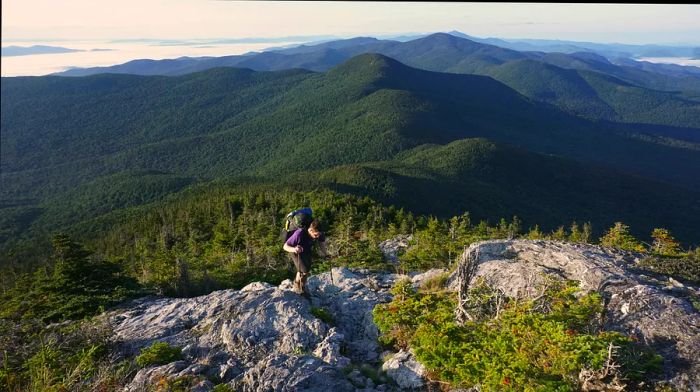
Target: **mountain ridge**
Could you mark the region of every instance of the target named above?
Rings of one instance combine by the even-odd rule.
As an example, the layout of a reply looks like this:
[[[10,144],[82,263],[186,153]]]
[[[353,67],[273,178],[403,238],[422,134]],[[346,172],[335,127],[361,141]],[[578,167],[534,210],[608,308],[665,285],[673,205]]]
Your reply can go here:
[[[683,121],[692,121],[695,127],[700,127],[700,123],[694,120],[700,116],[680,114],[683,120],[677,119],[678,115],[665,116],[664,111],[675,110],[665,107],[661,110],[654,107],[656,90],[670,93],[665,99],[673,101],[675,106],[681,107],[688,106],[683,96],[692,96],[691,110],[698,111],[698,93],[700,89],[700,74],[676,72],[678,68],[634,66],[616,65],[601,56],[584,53],[572,54],[533,52],[520,52],[488,44],[476,42],[444,33],[436,33],[406,42],[374,40],[344,40],[296,49],[288,49],[245,56],[229,56],[193,62],[190,72],[217,66],[241,66],[259,70],[276,70],[300,67],[319,72],[323,72],[359,54],[372,52],[384,54],[410,66],[432,71],[458,73],[474,73],[493,77],[530,97],[556,105],[572,113],[586,116],[590,119],[655,123],[677,126],[683,125]],[[633,83],[643,90],[628,93],[621,98],[604,100],[603,106],[612,106],[611,110],[590,110],[583,101],[588,97],[584,90],[593,90],[600,97],[608,96],[610,91],[620,90],[620,83],[613,81],[605,83],[587,83],[570,91],[569,87],[582,77],[571,71],[588,71],[614,76],[628,83]],[[516,67],[518,61],[527,59],[552,66],[546,71],[564,82],[547,84],[547,76]],[[643,115],[619,104],[619,99],[639,101],[639,106],[646,106]],[[522,86],[526,78],[543,90],[543,94],[530,94],[530,90]],[[143,72],[149,74],[157,73],[160,66],[166,64],[151,63],[153,68]],[[179,67],[163,73],[174,74],[185,71]],[[508,63],[509,72],[504,74],[502,67]],[[119,66],[105,70],[121,72]],[[78,74],[79,70],[70,72],[62,75]],[[572,77],[577,80],[567,80]]]
[[[444,216],[470,209],[484,218],[517,214],[543,226],[558,225],[573,218],[594,220],[600,228],[610,224],[615,215],[646,232],[656,225],[667,226],[685,241],[695,241],[698,224],[694,219],[700,185],[695,174],[700,166],[700,152],[688,144],[662,144],[658,139],[628,136],[632,129],[588,121],[529,98],[488,76],[439,73],[413,68],[381,54],[363,54],[325,73],[296,70],[265,72],[242,69],[220,68],[177,77],[116,75],[99,75],[76,79],[55,77],[3,79],[2,153],[2,198],[11,206],[19,200],[35,200],[12,212],[21,227],[35,227],[37,231],[60,226],[54,216],[63,206],[73,212],[74,207],[54,201],[75,192],[95,193],[89,185],[125,171],[154,171],[168,174],[162,178],[150,177],[153,189],[162,189],[148,200],[156,200],[179,189],[186,180],[194,183],[245,176],[273,182],[300,172],[301,180],[322,171],[320,181],[308,185],[361,193],[369,190],[357,183],[360,177],[380,188],[370,193],[390,203],[403,202],[414,194],[439,195],[434,210]],[[525,155],[506,148],[488,164],[505,169],[494,179],[474,173],[461,177],[461,170],[442,167],[445,175],[417,170],[416,165],[406,161],[410,149],[456,143],[448,148],[431,150],[438,156],[460,153],[459,141],[479,137],[526,151]],[[669,211],[633,212],[628,205],[643,207],[650,204],[671,204]],[[529,213],[518,194],[528,195],[528,203],[539,197],[546,201]],[[469,189],[470,183],[481,184],[487,197]],[[120,199],[118,206],[137,205],[140,199]],[[563,195],[552,198],[546,190],[546,182]],[[588,213],[567,198],[588,206],[596,213]],[[103,212],[100,200],[85,200]],[[563,167],[571,176],[567,179],[557,178]],[[547,168],[545,178],[536,178],[541,168]],[[578,175],[587,179],[584,187],[575,180]],[[592,185],[593,178],[601,178],[604,185]],[[663,194],[659,189],[671,190],[676,198]],[[633,201],[627,201],[629,194],[638,194]],[[126,177],[124,187],[134,187]],[[92,219],[76,211],[75,216]]]

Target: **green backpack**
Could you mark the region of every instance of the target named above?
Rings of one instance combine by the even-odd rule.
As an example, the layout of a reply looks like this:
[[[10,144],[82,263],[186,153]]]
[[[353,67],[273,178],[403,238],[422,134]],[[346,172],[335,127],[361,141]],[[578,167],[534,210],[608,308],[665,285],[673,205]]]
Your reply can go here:
[[[312,216],[312,209],[308,207],[295,210],[286,215],[285,220],[285,226],[281,234],[281,238],[286,242],[297,229],[302,228],[308,228],[313,219]]]

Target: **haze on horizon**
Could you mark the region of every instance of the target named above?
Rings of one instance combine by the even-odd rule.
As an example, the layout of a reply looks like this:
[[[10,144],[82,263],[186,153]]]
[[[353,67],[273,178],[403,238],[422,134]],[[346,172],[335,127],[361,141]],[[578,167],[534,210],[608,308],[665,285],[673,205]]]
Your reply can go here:
[[[127,39],[194,39],[241,38],[328,37],[381,36],[457,30],[478,37],[549,39],[630,44],[700,44],[700,5],[686,4],[671,5],[653,4],[588,4],[411,2],[407,3],[367,2],[280,2],[209,0],[124,0],[119,3],[89,0],[4,0],[2,4],[2,45],[10,42],[100,40]]]

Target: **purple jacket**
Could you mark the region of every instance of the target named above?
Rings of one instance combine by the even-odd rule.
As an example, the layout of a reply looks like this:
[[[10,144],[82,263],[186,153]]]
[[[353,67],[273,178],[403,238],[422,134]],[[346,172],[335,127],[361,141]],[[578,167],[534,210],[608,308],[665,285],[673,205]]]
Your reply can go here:
[[[303,249],[300,255],[303,259],[310,258],[311,254],[311,248],[314,240],[308,233],[307,229],[299,228],[292,234],[286,242],[287,245],[291,247],[296,247],[297,245],[301,245]],[[325,242],[325,237],[322,232],[317,240],[320,242]]]

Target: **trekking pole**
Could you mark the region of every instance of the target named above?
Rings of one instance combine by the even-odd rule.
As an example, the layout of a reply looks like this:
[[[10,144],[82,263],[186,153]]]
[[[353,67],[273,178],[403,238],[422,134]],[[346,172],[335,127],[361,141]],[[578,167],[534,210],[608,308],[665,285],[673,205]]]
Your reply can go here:
[[[333,275],[332,258],[329,258],[330,270],[330,272],[331,284],[334,285]]]

